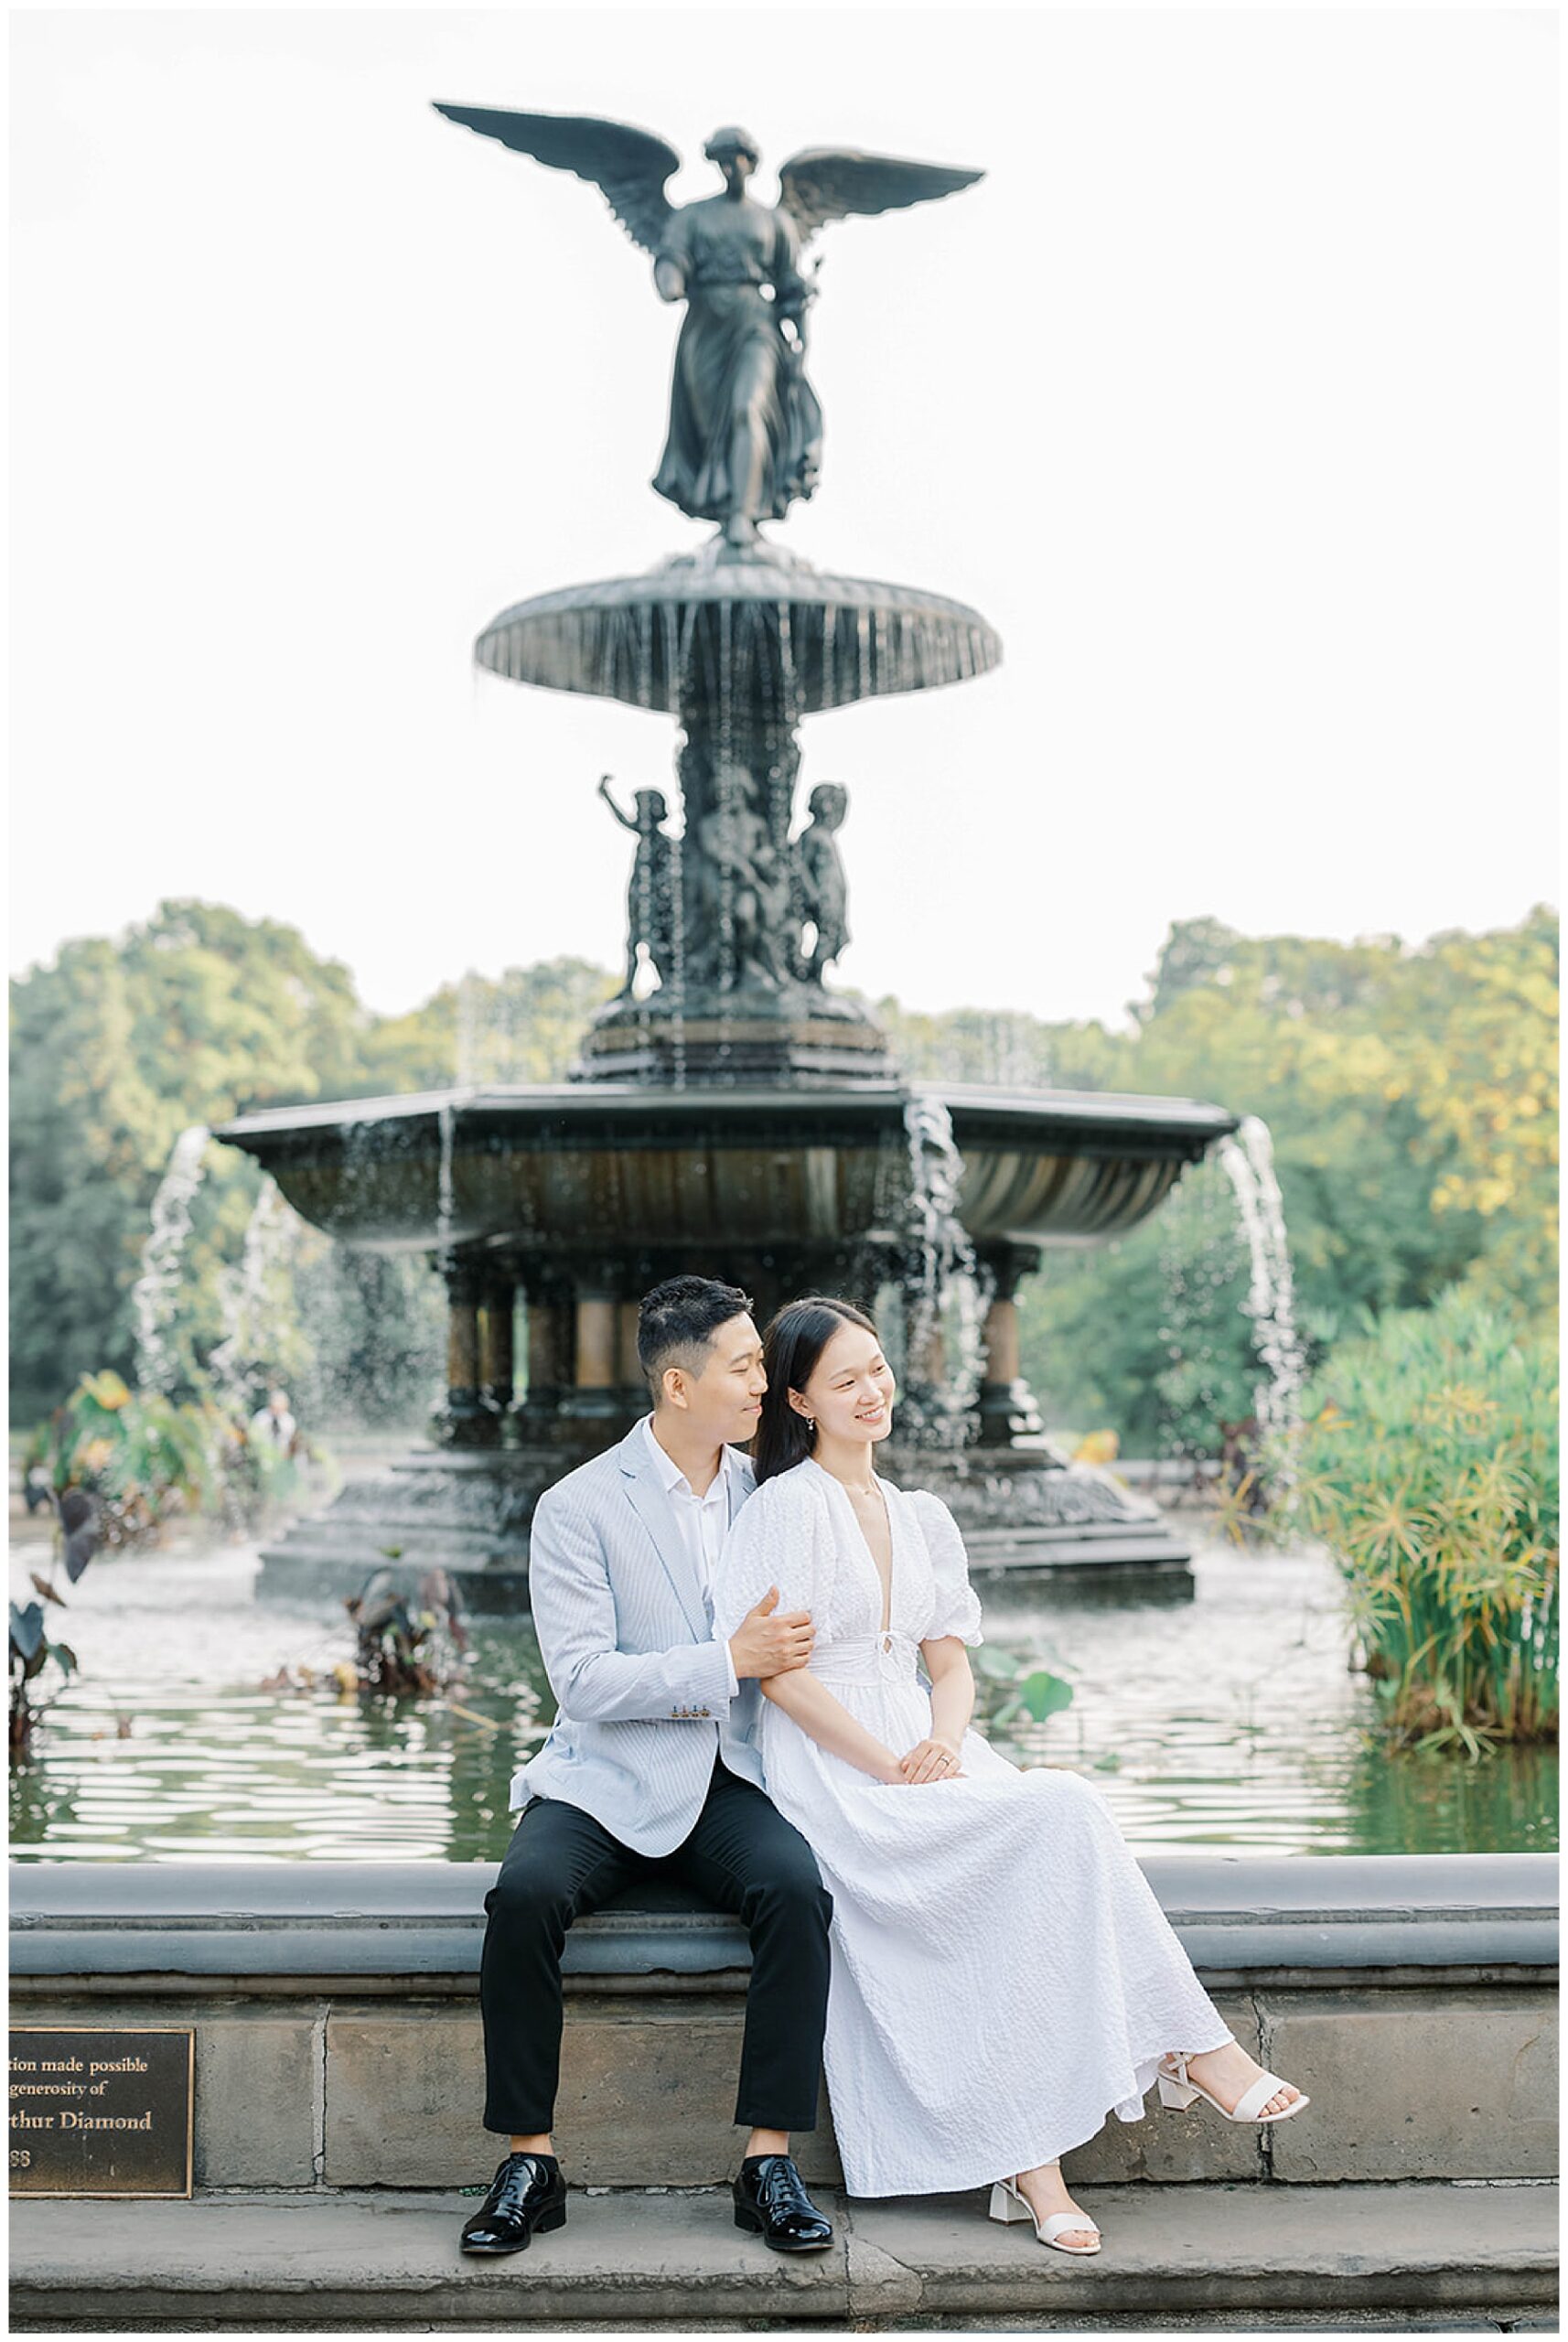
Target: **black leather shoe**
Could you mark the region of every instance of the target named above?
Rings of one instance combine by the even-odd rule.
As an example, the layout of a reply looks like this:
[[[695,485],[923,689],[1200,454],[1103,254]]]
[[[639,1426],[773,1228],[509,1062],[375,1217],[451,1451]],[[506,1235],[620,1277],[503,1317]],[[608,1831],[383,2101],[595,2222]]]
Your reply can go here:
[[[566,2188],[556,2158],[520,2152],[509,2154],[500,2164],[483,2206],[465,2223],[460,2239],[462,2251],[477,2255],[499,2256],[526,2250],[534,2232],[547,2232],[564,2227],[566,2217]]]
[[[811,2252],[828,2250],[833,2240],[833,2228],[811,2201],[792,2159],[782,2154],[745,2159],[734,2186],[735,2224],[740,2229],[760,2234],[767,2245],[780,2252]]]

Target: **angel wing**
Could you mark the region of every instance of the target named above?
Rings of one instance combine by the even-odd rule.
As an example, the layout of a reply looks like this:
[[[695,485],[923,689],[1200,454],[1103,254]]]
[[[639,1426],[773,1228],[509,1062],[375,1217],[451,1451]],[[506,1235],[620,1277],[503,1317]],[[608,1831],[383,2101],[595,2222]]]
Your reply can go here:
[[[576,117],[462,107],[435,102],[435,110],[447,118],[554,168],[567,170],[599,186],[613,212],[636,243],[651,254],[657,252],[672,209],[662,190],[682,162],[679,154],[661,138],[632,127],[596,117]]]
[[[941,198],[974,184],[984,173],[866,154],[857,150],[806,149],[795,155],[780,167],[780,207],[792,218],[803,246],[825,222],[855,213],[873,214]]]

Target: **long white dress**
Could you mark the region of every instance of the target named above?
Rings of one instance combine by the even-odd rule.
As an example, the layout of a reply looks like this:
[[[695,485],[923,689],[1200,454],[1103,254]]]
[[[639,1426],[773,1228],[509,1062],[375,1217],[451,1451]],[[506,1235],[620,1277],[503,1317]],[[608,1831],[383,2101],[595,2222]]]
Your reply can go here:
[[[1176,2048],[1196,2055],[1230,2039],[1096,1788],[1069,1771],[1015,1768],[972,1730],[962,1739],[964,1778],[914,1787],[886,1785],[822,1749],[771,1701],[758,1728],[768,1795],[811,1844],[833,1901],[832,1965],[823,2063],[849,2193],[865,2197],[963,2190],[1052,2160],[1098,2133],[1109,2112],[1138,2120],[1160,2056]],[[882,1582],[843,1488],[811,1459],[762,1485],[734,1522],[714,1577],[715,1632],[726,1638],[773,1585],[784,1609],[810,1609],[817,1630],[811,1672],[885,1746],[900,1756],[932,1729],[929,1689],[918,1671],[919,1643],[950,1635],[978,1645],[981,1619],[958,1527],[939,1498],[881,1482],[892,1534],[891,1608],[885,1629]]]

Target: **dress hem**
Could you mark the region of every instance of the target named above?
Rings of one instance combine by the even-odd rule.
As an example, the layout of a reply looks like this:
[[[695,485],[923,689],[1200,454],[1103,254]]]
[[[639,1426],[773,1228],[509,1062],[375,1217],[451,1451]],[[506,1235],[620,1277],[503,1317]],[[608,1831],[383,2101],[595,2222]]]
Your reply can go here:
[[[1158,2063],[1169,2051],[1161,2050],[1134,2063],[1134,2080],[1147,2073],[1135,2095],[1109,2104],[1092,2130],[1036,2153],[1033,2145],[1021,2151],[1016,2158],[994,2157],[970,2177],[968,2165],[961,2167],[966,2175],[954,2178],[945,2176],[941,2187],[886,2183],[857,2187],[845,2176],[844,2193],[852,2198],[865,2200],[962,2193],[996,2184],[1021,2172],[1056,2162],[1097,2139],[1112,2115],[1127,2125],[1148,2118],[1148,2110],[1143,2101],[1155,2082]],[[1228,2027],[1219,2039],[1187,2051],[1189,2056],[1201,2056],[1235,2039]]]

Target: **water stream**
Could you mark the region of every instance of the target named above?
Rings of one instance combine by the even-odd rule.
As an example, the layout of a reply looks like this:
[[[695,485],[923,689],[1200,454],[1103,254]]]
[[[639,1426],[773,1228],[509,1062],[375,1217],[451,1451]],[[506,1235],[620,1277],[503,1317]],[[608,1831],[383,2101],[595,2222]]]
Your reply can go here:
[[[1251,1264],[1251,1283],[1243,1306],[1252,1325],[1254,1347],[1264,1373],[1255,1391],[1254,1413],[1263,1434],[1284,1434],[1298,1421],[1300,1391],[1305,1378],[1305,1359],[1294,1316],[1294,1281],[1281,1192],[1273,1164],[1272,1139],[1267,1124],[1256,1116],[1246,1116],[1236,1136],[1223,1139],[1215,1152],[1232,1186]]]
[[[138,1386],[144,1390],[167,1396],[174,1391],[179,1365],[168,1338],[177,1311],[184,1268],[184,1251],[190,1233],[194,1200],[204,1174],[204,1155],[211,1133],[206,1125],[195,1124],[185,1129],[177,1139],[151,1207],[149,1232],[144,1243],[140,1272],[131,1294]]]

